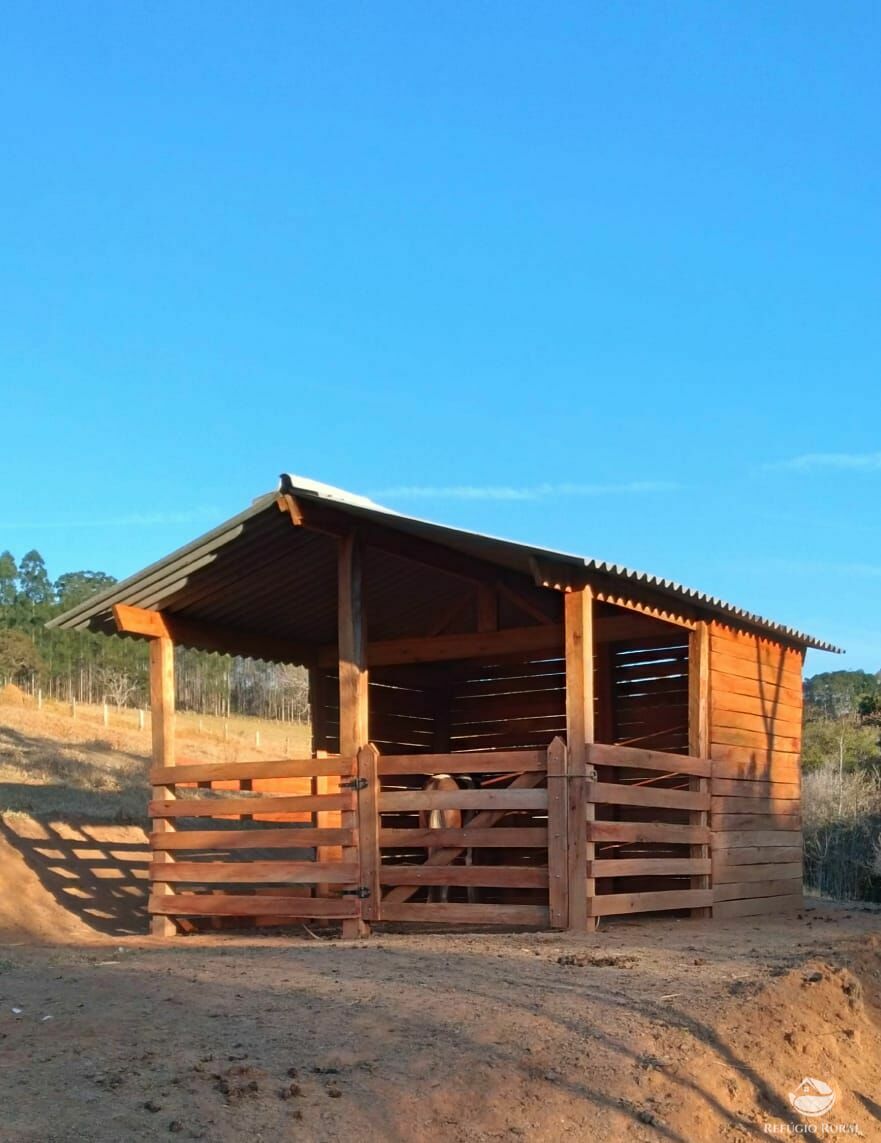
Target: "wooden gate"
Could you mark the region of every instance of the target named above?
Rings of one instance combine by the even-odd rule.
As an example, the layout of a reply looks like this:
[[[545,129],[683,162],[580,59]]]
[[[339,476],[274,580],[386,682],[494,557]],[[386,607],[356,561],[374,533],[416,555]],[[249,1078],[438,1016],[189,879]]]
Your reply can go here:
[[[365,747],[358,755],[361,882],[369,894],[362,903],[364,919],[374,921],[552,927],[565,926],[565,746],[557,740],[549,749],[445,754],[379,755],[374,746]],[[432,814],[448,814],[453,821],[429,824]],[[439,775],[453,779],[440,788],[435,780]],[[442,890],[443,900],[432,900],[436,890]]]
[[[185,930],[190,917],[252,918],[264,924],[298,918],[327,918],[360,921],[363,895],[357,847],[358,784],[355,758],[328,757],[299,760],[183,764],[151,770],[154,795],[149,814],[153,818],[150,909],[151,916],[175,918]]]

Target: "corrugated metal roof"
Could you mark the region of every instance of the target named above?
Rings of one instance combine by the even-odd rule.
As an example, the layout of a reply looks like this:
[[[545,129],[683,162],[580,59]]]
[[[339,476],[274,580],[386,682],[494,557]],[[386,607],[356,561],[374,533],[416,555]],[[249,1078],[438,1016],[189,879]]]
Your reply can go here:
[[[111,608],[114,603],[128,603],[149,608],[164,607],[209,621],[221,621],[244,630],[255,623],[277,625],[279,591],[294,625],[282,633],[311,639],[326,638],[335,603],[334,592],[317,600],[307,587],[328,576],[328,550],[313,536],[295,540],[288,521],[283,532],[274,491],[256,499],[248,509],[186,546],[49,622],[51,627],[113,631]],[[319,501],[347,513],[532,577],[538,564],[552,567],[555,575],[568,568],[574,578],[599,575],[618,582],[635,584],[697,609],[809,648],[839,652],[832,644],[676,582],[605,561],[537,547],[443,525],[399,513],[365,498],[300,476],[282,474],[280,490],[305,500]],[[393,605],[394,595],[387,587],[395,582],[394,558],[384,556],[383,583],[375,587],[383,601]],[[232,559],[230,546],[245,538],[249,557]],[[304,614],[295,624],[298,603],[308,604],[314,609],[311,623]],[[234,586],[248,576],[249,590],[236,602]]]

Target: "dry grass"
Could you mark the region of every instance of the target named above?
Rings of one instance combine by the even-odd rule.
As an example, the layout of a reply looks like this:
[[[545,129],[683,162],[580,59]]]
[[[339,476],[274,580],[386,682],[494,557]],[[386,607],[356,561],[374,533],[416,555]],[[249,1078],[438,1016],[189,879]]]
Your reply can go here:
[[[879,848],[881,836],[881,779],[875,771],[840,772],[836,764],[828,764],[804,776],[802,796],[806,883],[821,894],[839,900],[881,900],[881,858]]]
[[[142,730],[138,724],[138,711],[110,709],[106,726],[102,707],[78,705],[72,718],[70,705],[46,701],[39,711],[32,700],[0,704],[0,812],[85,818],[95,821],[143,823],[149,795],[148,774],[151,736],[149,714]],[[177,716],[177,752],[179,761],[236,761],[303,756],[309,752],[309,728],[302,724],[284,724],[243,717],[228,719],[182,713]]]

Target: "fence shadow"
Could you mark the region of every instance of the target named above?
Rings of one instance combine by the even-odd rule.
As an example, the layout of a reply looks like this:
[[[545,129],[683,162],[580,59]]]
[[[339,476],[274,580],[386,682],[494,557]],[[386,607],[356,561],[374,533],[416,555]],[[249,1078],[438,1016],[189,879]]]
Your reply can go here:
[[[146,898],[148,849],[146,842],[138,840],[136,828],[115,826],[100,822],[47,821],[30,818],[0,817],[0,836],[17,851],[54,902],[98,933],[114,936],[143,935],[147,930]]]

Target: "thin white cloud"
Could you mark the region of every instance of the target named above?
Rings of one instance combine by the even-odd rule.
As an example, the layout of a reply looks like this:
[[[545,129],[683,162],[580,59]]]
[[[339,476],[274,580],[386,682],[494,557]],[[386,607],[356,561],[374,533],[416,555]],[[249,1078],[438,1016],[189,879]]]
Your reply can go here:
[[[598,497],[620,495],[635,495],[665,492],[679,490],[682,486],[674,482],[658,481],[634,481],[623,483],[595,484],[561,483],[555,484],[547,483],[530,486],[490,485],[450,485],[446,486],[408,485],[391,487],[371,492],[370,495],[379,498],[413,500],[525,501],[539,501],[570,497]]]
[[[15,521],[0,522],[0,527],[8,530],[37,531],[44,529],[62,530],[67,529],[169,526],[219,520],[222,514],[219,509],[210,506],[183,511],[136,513],[100,518],[46,519],[38,516],[28,521]]]
[[[873,453],[808,453],[785,460],[769,463],[766,468],[795,471],[810,471],[822,469],[829,469],[855,471],[881,471],[881,451]]]

